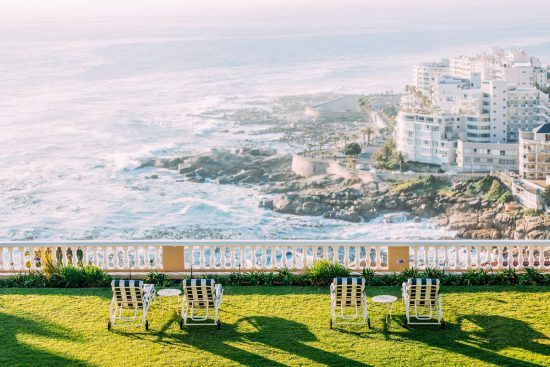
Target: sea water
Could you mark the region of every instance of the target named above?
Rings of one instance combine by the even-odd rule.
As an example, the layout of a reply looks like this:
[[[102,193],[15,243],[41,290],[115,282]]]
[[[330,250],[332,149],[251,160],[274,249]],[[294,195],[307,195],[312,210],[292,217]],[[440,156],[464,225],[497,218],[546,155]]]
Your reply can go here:
[[[518,46],[550,63],[549,2],[528,0],[517,6],[498,6],[503,1],[469,2],[468,12],[459,12],[425,1],[415,8],[395,0],[378,6],[351,1],[268,3],[264,5],[240,1],[235,4],[207,1],[203,6],[167,2],[119,3],[99,2],[95,8],[79,8],[75,2],[55,1],[51,5],[29,1],[0,3],[0,239],[229,238],[378,239],[446,237],[455,235],[425,220],[384,222],[381,218],[369,223],[351,223],[314,217],[287,216],[258,208],[258,201],[264,196],[254,187],[185,182],[175,171],[138,167],[146,159],[202,152],[212,148],[234,148],[246,143],[274,146],[283,151],[296,149],[278,142],[277,134],[259,135],[229,119],[203,116],[210,111],[241,108],[261,100],[265,106],[280,96],[328,92],[360,94],[390,90],[401,91],[410,80],[412,63],[463,53],[480,52],[493,45],[505,47]]]

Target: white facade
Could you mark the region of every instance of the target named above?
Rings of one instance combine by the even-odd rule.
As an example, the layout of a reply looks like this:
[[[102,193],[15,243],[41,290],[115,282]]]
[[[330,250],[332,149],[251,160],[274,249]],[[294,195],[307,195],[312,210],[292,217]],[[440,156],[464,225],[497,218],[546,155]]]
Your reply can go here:
[[[397,117],[396,122],[395,137],[396,149],[407,154],[408,159],[412,161],[447,165],[455,162],[455,144],[457,133],[454,129],[457,117],[449,114],[431,114],[400,112]]]
[[[521,131],[519,139],[519,168],[520,176],[525,179],[538,180],[545,180],[550,174],[550,123],[539,126],[531,132],[527,132]]]
[[[518,171],[518,144],[510,143],[501,144],[499,143],[480,143],[466,142],[459,140],[457,146],[456,162],[461,172],[483,172],[506,171]]]
[[[449,74],[449,59],[443,59],[439,62],[428,62],[413,66],[413,81],[415,88],[426,96],[431,96],[434,87],[438,80],[441,76]]]

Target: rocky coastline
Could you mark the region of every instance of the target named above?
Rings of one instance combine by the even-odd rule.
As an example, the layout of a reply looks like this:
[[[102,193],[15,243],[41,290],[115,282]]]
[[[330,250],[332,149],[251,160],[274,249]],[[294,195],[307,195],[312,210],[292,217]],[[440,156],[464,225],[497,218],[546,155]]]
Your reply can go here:
[[[240,148],[235,151],[215,150],[198,155],[144,162],[143,167],[151,166],[176,170],[187,180],[195,182],[210,182],[258,187],[265,196],[259,203],[260,207],[284,214],[317,216],[353,222],[368,221],[382,214],[402,212],[409,213],[411,219],[429,218],[439,225],[455,231],[458,238],[473,239],[550,239],[550,215],[526,211],[513,203],[504,186],[497,178],[487,176],[480,182],[473,180],[451,183],[429,176],[425,178],[401,182],[364,182],[358,178],[344,178],[331,175],[304,178],[292,173],[291,168],[291,154],[281,155],[272,149],[254,148]]]

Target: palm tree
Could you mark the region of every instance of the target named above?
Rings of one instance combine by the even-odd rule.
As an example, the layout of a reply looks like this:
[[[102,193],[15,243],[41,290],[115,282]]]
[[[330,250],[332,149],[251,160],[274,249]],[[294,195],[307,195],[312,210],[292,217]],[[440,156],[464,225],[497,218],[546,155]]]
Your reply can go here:
[[[372,109],[372,104],[369,98],[365,96],[366,97],[362,97],[359,99],[359,103],[360,111],[363,112],[367,112]]]
[[[370,144],[370,140],[371,136],[374,132],[374,130],[370,127],[368,127],[362,130],[363,136],[363,145],[371,145]],[[367,144],[365,142],[365,134],[367,137]]]
[[[406,154],[407,153],[401,152],[403,151],[398,151],[395,156],[395,159],[398,164],[399,164],[399,169],[401,173],[402,171],[402,164],[406,162],[408,158]]]
[[[332,140],[334,144],[334,149],[336,153],[338,149],[338,147],[337,147],[339,140],[340,139],[336,136],[335,135],[332,139]]]
[[[385,128],[380,128],[379,130],[379,134],[385,139],[386,139],[387,129]]]
[[[356,142],[358,137],[358,135],[354,133],[351,135],[351,139],[354,141],[352,142]]]

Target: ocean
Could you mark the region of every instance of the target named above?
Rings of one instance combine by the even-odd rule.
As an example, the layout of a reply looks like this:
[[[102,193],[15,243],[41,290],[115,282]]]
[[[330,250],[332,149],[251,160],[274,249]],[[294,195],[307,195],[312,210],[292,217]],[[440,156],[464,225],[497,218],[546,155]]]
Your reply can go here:
[[[153,168],[137,169],[144,160],[206,151],[212,148],[234,148],[247,144],[269,145],[288,152],[297,148],[278,142],[277,134],[257,134],[233,120],[203,115],[212,111],[241,109],[259,105],[267,109],[278,97],[322,93],[365,94],[390,90],[401,91],[410,80],[412,63],[460,54],[484,51],[490,46],[519,47],[550,64],[550,2],[534,0],[519,2],[487,1],[482,4],[467,0],[460,11],[440,2],[422,1],[415,7],[403,1],[392,1],[374,6],[371,2],[331,1],[316,4],[310,1],[257,3],[208,1],[202,5],[173,2],[99,2],[91,9],[83,2],[52,1],[49,5],[34,1],[0,3],[0,240],[47,239],[213,238],[266,239],[384,239],[448,237],[454,234],[427,221],[416,223],[407,220],[381,224],[381,218],[369,223],[351,223],[314,217],[298,217],[279,214],[258,208],[258,201],[265,196],[256,188],[182,181],[177,172]]]

